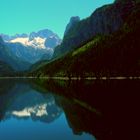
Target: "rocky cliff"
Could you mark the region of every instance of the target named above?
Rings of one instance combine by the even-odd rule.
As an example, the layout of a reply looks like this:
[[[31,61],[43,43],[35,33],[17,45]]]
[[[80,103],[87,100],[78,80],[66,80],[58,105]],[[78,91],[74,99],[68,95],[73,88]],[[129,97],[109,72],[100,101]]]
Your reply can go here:
[[[86,41],[91,39],[100,34],[103,35],[105,34],[106,35],[116,31],[122,26],[124,22],[127,17],[132,11],[135,5],[135,1],[131,0],[123,0],[125,1],[116,0],[113,4],[107,5],[104,6],[95,10],[91,16],[85,19],[75,23],[68,31],[66,27],[66,31],[61,45],[57,47],[56,47],[54,55],[54,57],[65,54],[66,53],[73,50],[78,47]],[[68,28],[69,26],[70,22],[67,26]]]

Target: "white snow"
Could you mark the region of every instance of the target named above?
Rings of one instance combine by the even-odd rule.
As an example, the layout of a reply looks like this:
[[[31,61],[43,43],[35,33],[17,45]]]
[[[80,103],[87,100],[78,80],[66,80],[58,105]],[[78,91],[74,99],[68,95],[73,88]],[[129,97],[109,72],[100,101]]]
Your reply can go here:
[[[35,114],[35,115],[40,117],[46,115],[48,115],[47,110],[46,111],[47,104],[41,104],[43,105],[39,105],[32,107],[26,108],[20,111],[15,111],[11,112],[11,114],[19,117],[28,117],[32,115],[30,114]]]
[[[23,45],[28,47],[28,46],[36,48],[45,49],[46,48],[44,44],[45,43],[45,39],[39,37],[35,37],[33,40],[29,40],[29,38],[17,38],[10,41],[12,43],[19,43],[23,44]]]

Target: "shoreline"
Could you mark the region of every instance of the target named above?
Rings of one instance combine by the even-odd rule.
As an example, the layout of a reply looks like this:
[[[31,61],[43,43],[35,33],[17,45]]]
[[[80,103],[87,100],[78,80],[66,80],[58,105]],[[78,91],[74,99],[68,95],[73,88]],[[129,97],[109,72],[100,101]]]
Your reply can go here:
[[[132,80],[137,80],[135,79],[139,80],[140,78],[140,77],[131,77],[133,76],[127,77],[120,77],[122,76],[116,77],[88,77],[84,78],[78,77],[70,77],[72,78],[66,77],[47,77],[43,76],[45,77],[0,77],[0,79],[46,79],[50,80],[48,79],[57,80],[123,80],[127,79]]]

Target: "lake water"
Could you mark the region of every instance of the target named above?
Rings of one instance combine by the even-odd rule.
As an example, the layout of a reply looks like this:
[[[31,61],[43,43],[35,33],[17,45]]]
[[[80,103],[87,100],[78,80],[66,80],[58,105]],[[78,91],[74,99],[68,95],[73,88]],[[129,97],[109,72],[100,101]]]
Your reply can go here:
[[[137,103],[138,96],[140,87],[140,80],[105,80],[83,81],[52,81],[48,81],[43,79],[29,80],[18,80],[6,79],[4,80],[0,80],[0,139],[3,140],[71,140],[106,140],[104,139],[110,140],[122,136],[122,135],[127,136],[129,132],[129,127],[131,134],[133,134],[131,129],[133,126],[134,122],[133,118],[137,119],[136,111],[139,107]],[[128,129],[127,133],[125,133],[125,129]]]

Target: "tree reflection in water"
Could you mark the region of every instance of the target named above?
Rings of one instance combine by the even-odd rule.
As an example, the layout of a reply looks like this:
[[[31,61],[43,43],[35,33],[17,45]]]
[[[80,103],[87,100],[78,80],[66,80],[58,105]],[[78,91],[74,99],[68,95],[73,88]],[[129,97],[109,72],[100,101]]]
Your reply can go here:
[[[105,80],[83,81],[70,81],[37,79],[31,80],[0,80],[1,87],[0,88],[0,119],[2,120],[7,119],[13,116],[19,119],[27,119],[30,117],[35,121],[40,121],[46,123],[52,122],[61,116],[62,112],[64,111],[67,121],[74,134],[81,135],[85,132],[90,134],[94,136],[99,140],[110,140],[119,139],[134,138],[138,134],[136,129],[134,132],[134,128],[136,128],[138,120],[138,113],[139,107],[138,103],[140,87],[140,80]]]

